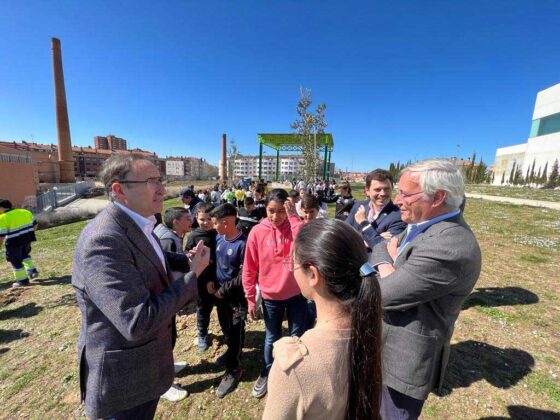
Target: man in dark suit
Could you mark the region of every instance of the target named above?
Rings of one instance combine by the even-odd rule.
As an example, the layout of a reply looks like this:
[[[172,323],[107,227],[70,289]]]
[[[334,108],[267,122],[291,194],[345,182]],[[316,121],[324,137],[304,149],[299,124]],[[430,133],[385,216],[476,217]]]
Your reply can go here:
[[[463,302],[471,292],[479,276],[481,268],[481,255],[477,241],[463,217],[459,207],[464,197],[464,183],[461,169],[449,161],[441,159],[420,162],[406,168],[401,175],[395,203],[400,208],[402,220],[408,224],[407,230],[400,236],[377,244],[373,249],[370,264],[378,269],[384,314],[383,331],[383,388],[381,415],[383,419],[417,419],[425,400],[432,389],[441,387],[449,355],[450,340]]]
[[[406,223],[402,221],[399,209],[391,200],[393,188],[393,178],[389,171],[381,169],[377,169],[367,174],[366,179],[365,192],[368,199],[356,202],[346,220],[351,225],[361,234],[365,242],[370,249],[383,238],[389,238],[402,232],[406,227]]]
[[[174,375],[172,347],[175,334],[175,313],[197,296],[196,279],[208,264],[209,251],[200,244],[191,258],[189,274],[173,282],[170,270],[189,271],[189,262],[186,255],[164,252],[153,234],[155,222],[154,214],[162,211],[165,190],[158,169],[142,156],[115,154],[105,162],[100,175],[112,201],[104,211],[88,224],[79,237],[73,265],[72,283],[75,288],[82,319],[78,350],[80,365],[80,380],[82,400],[86,401],[86,414],[91,418],[128,419],[152,419],[160,396],[171,387]]]

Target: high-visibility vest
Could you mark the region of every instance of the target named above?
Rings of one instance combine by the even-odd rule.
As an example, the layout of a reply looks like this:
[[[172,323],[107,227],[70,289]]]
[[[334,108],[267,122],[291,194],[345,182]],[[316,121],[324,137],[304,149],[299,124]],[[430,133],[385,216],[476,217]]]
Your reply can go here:
[[[36,240],[34,227],[37,223],[31,212],[25,209],[12,209],[0,214],[0,237],[4,238],[6,247],[17,245],[22,245]]]

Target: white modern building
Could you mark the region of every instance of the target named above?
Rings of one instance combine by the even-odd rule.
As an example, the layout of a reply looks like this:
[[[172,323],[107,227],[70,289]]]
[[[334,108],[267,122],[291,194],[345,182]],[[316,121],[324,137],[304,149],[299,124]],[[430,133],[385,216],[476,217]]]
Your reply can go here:
[[[282,155],[279,160],[280,165],[279,172],[279,180],[290,180],[294,178],[302,177],[304,173],[305,161],[304,157],[300,155]],[[235,161],[234,177],[258,177],[259,169],[259,156],[245,156],[238,157]],[[271,180],[275,178],[276,174],[276,156],[262,156],[262,177],[266,180]],[[334,174],[335,165],[331,161],[329,172],[331,178]],[[324,160],[320,160],[319,167],[322,170]]]
[[[543,171],[546,165],[550,175],[552,165],[557,158],[560,162],[560,83],[538,92],[532,120],[530,135],[526,143],[503,147],[497,149],[494,167],[494,185],[500,185],[503,177],[508,182],[513,165],[520,169],[523,176],[534,167],[535,174]]]

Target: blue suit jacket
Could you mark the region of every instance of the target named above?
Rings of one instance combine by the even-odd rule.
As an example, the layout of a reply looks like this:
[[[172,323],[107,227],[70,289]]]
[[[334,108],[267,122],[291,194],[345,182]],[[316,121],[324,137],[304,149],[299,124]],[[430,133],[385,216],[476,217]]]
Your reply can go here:
[[[185,255],[165,252],[167,271],[163,266],[153,247],[138,226],[126,213],[112,203],[87,225],[79,237],[74,258],[72,284],[75,288],[82,319],[78,350],[80,365],[80,381],[82,396],[86,403],[86,412],[89,418],[102,418],[139,405],[159,397],[171,386],[174,375],[172,348],[172,341],[174,334],[174,315],[196,295],[196,277],[193,272],[174,282],[170,278],[171,268],[188,271],[188,261]]]
[[[371,223],[365,221],[359,224],[355,221],[355,215],[362,204],[368,212],[370,200],[369,198],[365,200],[356,202],[346,220],[346,222],[355,228],[362,236],[368,247],[372,249],[374,245],[383,239],[380,234],[384,232],[390,232],[393,236],[397,236],[406,228],[407,224],[402,221],[399,208],[391,201],[386,205],[376,220]]]

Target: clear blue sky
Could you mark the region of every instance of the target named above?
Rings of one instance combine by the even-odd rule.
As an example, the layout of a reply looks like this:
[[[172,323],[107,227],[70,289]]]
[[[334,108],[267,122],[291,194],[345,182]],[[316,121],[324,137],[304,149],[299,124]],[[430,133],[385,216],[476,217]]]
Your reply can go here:
[[[242,154],[257,154],[257,132],[290,132],[301,85],[312,89],[314,104],[327,103],[326,119],[336,142],[332,160],[342,169],[368,170],[394,162],[440,156],[468,157],[475,151],[491,164],[497,147],[525,142],[528,137],[536,92],[560,82],[560,3],[553,1],[310,1],[243,1],[49,1],[3,1],[0,6],[0,140],[56,142],[50,37],[61,38],[72,141],[74,145],[92,145],[94,135],[114,134],[128,140],[130,146],[156,151],[160,156],[175,155],[200,156],[218,164],[221,133],[234,138]]]

